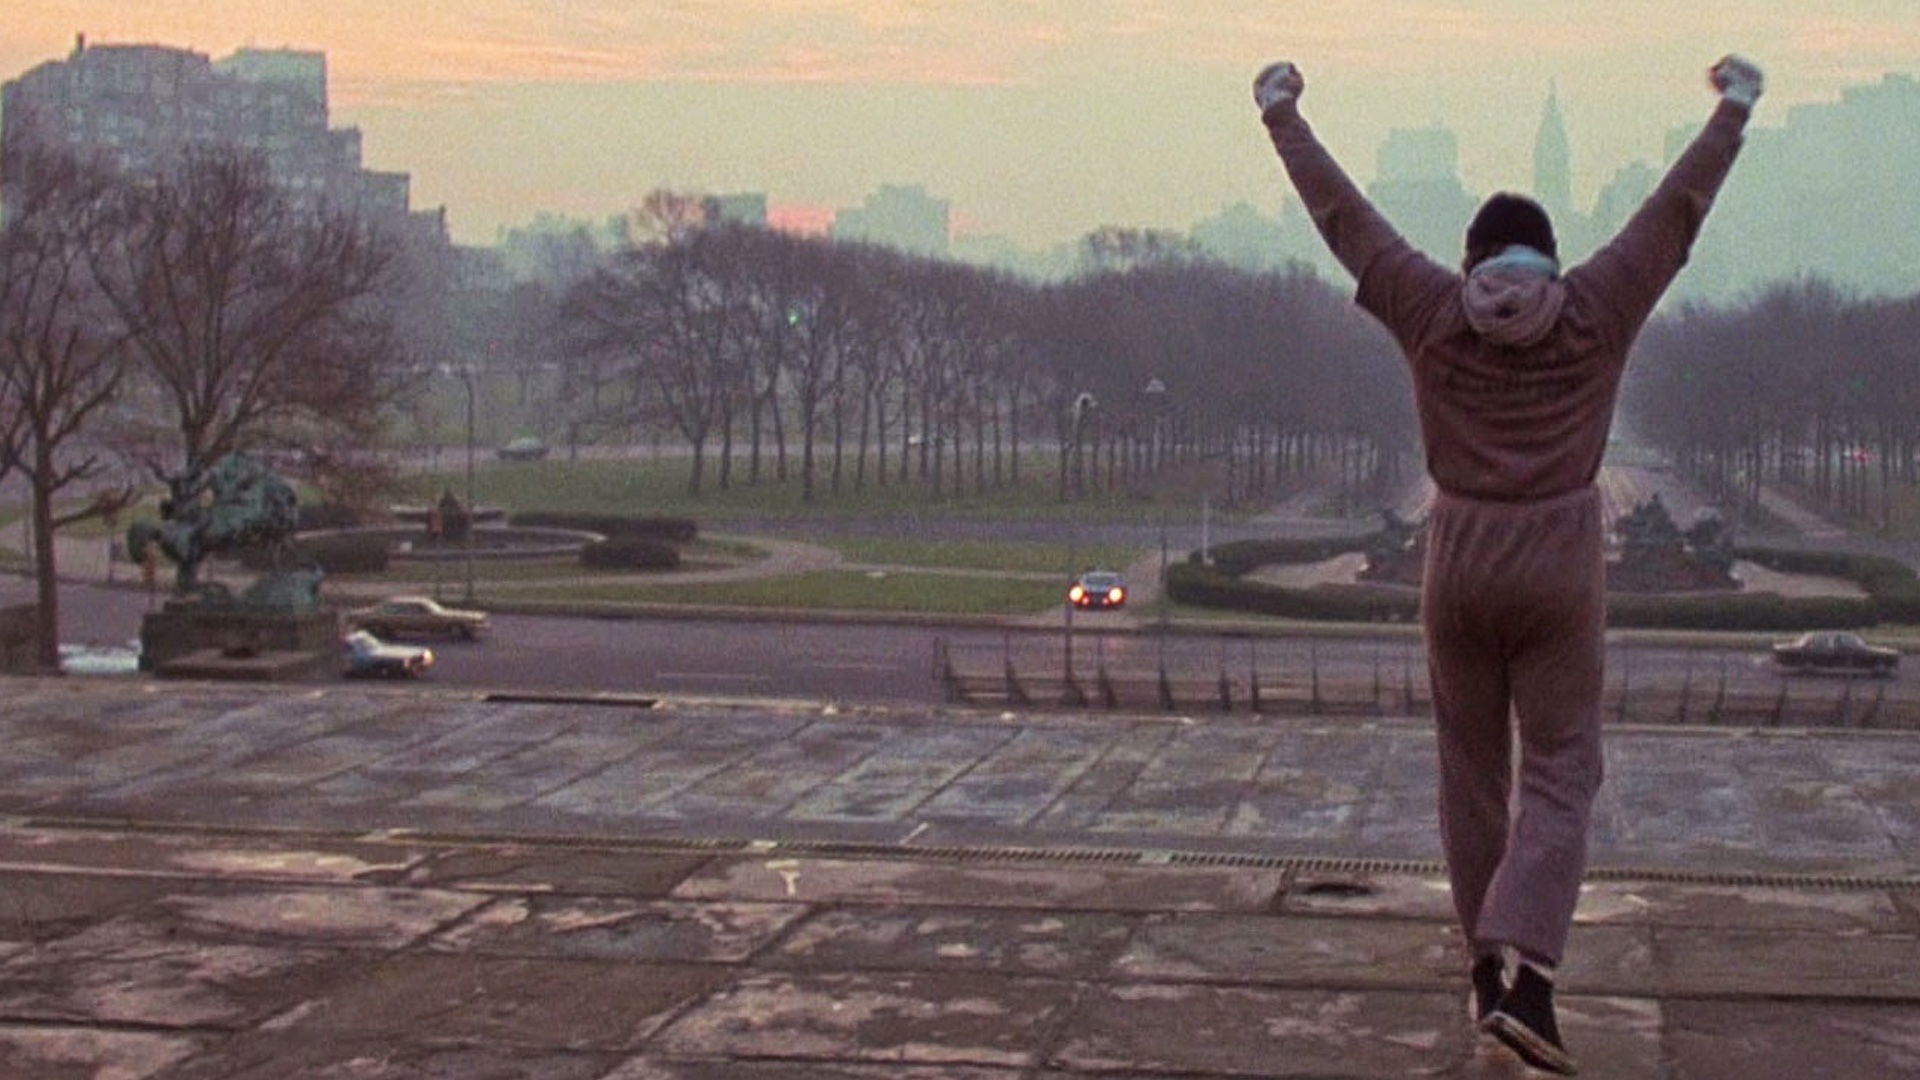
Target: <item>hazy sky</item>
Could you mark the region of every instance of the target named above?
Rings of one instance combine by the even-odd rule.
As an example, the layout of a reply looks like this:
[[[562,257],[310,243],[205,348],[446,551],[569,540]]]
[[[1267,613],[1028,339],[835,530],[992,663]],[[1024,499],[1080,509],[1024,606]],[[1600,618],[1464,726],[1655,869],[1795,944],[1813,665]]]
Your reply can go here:
[[[1476,193],[1530,184],[1532,140],[1549,87],[1557,86],[1574,154],[1576,199],[1584,206],[1609,175],[1634,158],[1658,162],[1667,130],[1703,119],[1712,102],[1703,69],[1728,50],[1755,58],[1770,78],[1758,123],[1782,123],[1791,104],[1836,99],[1842,88],[1920,70],[1920,2],[1893,0],[1366,0],[582,0],[11,0],[0,18],[0,80],[68,54],[79,31],[95,44],[171,44],[220,57],[246,46],[323,50],[328,56],[334,125],[363,129],[368,166],[412,173],[415,208],[446,207],[455,239],[482,244],[541,210],[598,218],[631,207],[650,189],[766,193],[783,218],[813,221],[887,183],[919,184],[953,204],[957,232],[1003,235],[1031,247],[1069,241],[1103,225],[1183,229],[1237,201],[1276,214],[1287,192],[1250,101],[1250,77],[1269,59],[1293,58],[1309,79],[1305,112],[1356,177],[1372,178],[1377,146],[1391,128],[1444,124],[1459,133],[1464,181]]]

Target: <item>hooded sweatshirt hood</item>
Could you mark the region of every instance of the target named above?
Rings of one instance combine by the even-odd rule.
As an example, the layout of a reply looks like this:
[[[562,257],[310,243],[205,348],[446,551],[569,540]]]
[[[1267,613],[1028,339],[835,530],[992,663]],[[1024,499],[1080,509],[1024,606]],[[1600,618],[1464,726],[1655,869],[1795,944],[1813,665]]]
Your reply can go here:
[[[1484,340],[1499,347],[1522,348],[1537,344],[1554,328],[1566,299],[1566,287],[1558,276],[1558,263],[1553,258],[1527,247],[1515,245],[1475,266],[1466,276],[1461,295],[1467,321]]]

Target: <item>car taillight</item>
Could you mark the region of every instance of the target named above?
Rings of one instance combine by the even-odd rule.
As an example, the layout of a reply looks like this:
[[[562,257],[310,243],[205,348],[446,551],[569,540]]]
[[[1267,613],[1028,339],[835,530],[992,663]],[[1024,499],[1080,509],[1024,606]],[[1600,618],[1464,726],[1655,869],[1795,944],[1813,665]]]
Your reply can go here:
[[[1108,602],[1117,605],[1123,602],[1125,595],[1125,591],[1123,587],[1115,586],[1109,590],[1107,596]]]
[[[1084,600],[1087,594],[1083,586],[1076,584],[1071,587],[1068,595],[1071,602],[1078,604]]]

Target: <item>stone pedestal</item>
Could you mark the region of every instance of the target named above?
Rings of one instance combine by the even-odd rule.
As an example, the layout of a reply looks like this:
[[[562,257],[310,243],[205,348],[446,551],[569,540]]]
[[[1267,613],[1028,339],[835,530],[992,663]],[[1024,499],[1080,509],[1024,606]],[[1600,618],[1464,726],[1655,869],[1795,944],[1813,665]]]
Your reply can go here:
[[[10,604],[0,600],[0,674],[31,674],[37,670],[39,639],[37,624],[38,605],[32,603]]]
[[[169,601],[163,609],[142,618],[140,670],[166,676],[277,680],[314,678],[331,674],[339,670],[340,632],[338,615],[330,610],[287,613],[213,607],[182,601]]]

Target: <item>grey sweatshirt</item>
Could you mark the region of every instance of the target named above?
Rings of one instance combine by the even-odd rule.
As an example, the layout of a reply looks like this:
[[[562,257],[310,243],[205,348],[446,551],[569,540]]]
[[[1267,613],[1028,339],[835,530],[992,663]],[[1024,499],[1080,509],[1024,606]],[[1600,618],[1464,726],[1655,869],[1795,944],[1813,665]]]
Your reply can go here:
[[[1357,302],[1393,333],[1411,366],[1428,470],[1441,491],[1496,502],[1550,499],[1593,483],[1601,462],[1629,349],[1660,298],[1688,258],[1689,250],[1742,144],[1749,109],[1724,99],[1651,195],[1611,242],[1559,278],[1508,269],[1466,276],[1414,249],[1374,208],[1319,142],[1291,102],[1266,114],[1272,140],[1304,205],[1333,253],[1358,281]]]

